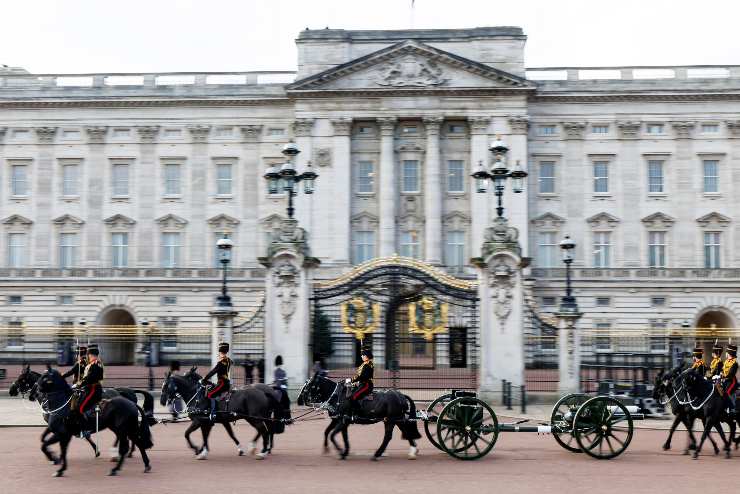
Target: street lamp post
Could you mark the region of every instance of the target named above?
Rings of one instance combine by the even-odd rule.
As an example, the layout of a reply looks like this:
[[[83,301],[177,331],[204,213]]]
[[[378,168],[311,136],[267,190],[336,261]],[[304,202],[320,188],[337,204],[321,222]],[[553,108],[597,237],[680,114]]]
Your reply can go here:
[[[512,189],[514,193],[519,193],[523,192],[524,186],[524,179],[529,175],[521,166],[519,160],[517,160],[513,169],[507,168],[506,160],[506,156],[509,150],[508,146],[497,137],[491,144],[489,148],[494,157],[494,166],[489,170],[480,160],[477,170],[471,175],[476,181],[476,189],[478,193],[486,193],[488,188],[488,180],[493,182],[494,191],[497,198],[497,217],[502,218],[504,213],[503,200],[503,196],[505,189],[506,179],[512,178]]]
[[[217,299],[217,306],[221,308],[232,308],[231,298],[228,294],[227,281],[227,269],[231,259],[231,251],[233,247],[233,242],[225,233],[224,236],[217,241],[217,247],[219,254],[219,260],[222,266],[222,281],[221,294]]]
[[[313,169],[310,160],[307,164],[306,169],[301,175],[297,173],[295,165],[293,162],[295,158],[300,152],[295,143],[291,142],[284,146],[282,153],[287,160],[284,164],[270,167],[263,177],[267,180],[269,194],[276,194],[280,192],[281,180],[283,191],[287,193],[288,197],[288,205],[287,210],[288,218],[293,218],[295,209],[293,203],[293,199],[297,194],[297,187],[299,182],[303,182],[305,195],[314,193],[314,183],[318,175]]]
[[[578,306],[575,298],[572,294],[571,269],[571,265],[573,261],[574,250],[576,246],[575,242],[571,239],[569,235],[565,235],[564,239],[559,244],[563,254],[563,261],[566,267],[566,294],[562,298],[560,306],[560,313],[565,314],[578,314]]]

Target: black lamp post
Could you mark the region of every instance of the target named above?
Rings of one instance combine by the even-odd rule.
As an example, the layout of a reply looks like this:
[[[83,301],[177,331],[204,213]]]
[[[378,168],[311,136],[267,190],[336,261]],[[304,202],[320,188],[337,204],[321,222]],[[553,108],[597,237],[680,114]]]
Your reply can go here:
[[[217,246],[219,254],[219,260],[222,266],[223,277],[222,282],[221,294],[217,299],[217,306],[221,308],[232,308],[231,298],[228,294],[227,283],[227,269],[231,259],[231,251],[233,247],[233,243],[229,237],[224,233],[224,237],[219,239],[217,242]]]
[[[576,245],[569,235],[565,235],[564,239],[559,244],[563,254],[563,261],[566,266],[566,295],[562,298],[560,306],[560,313],[567,314],[578,314],[578,306],[575,297],[572,296],[571,271],[571,265],[573,261],[574,251]]]
[[[307,163],[306,170],[299,175],[292,160],[301,152],[295,144],[291,142],[284,146],[282,153],[287,159],[286,163],[270,167],[263,177],[268,181],[268,194],[275,194],[279,193],[280,181],[283,181],[282,187],[284,192],[288,193],[288,202],[287,213],[289,218],[293,218],[294,212],[293,199],[297,193],[297,187],[299,182],[303,182],[305,195],[314,193],[314,182],[318,175],[314,170],[310,162]]]
[[[494,154],[494,164],[492,169],[488,170],[481,160],[477,169],[471,176],[476,180],[476,188],[478,193],[486,193],[488,186],[488,180],[492,180],[494,187],[494,191],[497,198],[497,206],[496,211],[499,218],[503,217],[504,210],[503,203],[503,195],[507,178],[512,178],[512,189],[514,193],[519,193],[523,192],[524,184],[524,179],[528,176],[527,172],[523,170],[518,159],[512,170],[508,169],[506,163],[506,156],[509,150],[508,146],[498,138],[491,143],[489,150]]]

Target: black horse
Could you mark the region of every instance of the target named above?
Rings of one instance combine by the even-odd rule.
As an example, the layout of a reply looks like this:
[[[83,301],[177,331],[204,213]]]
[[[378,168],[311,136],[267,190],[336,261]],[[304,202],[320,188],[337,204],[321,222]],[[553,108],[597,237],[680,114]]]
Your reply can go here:
[[[188,445],[195,453],[198,459],[206,459],[209,451],[208,438],[215,423],[221,423],[236,445],[240,456],[244,453],[239,441],[234,434],[230,424],[243,418],[258,431],[250,446],[250,453],[255,447],[255,443],[261,436],[263,440],[262,450],[256,454],[256,459],[263,459],[271,452],[275,430],[274,417],[279,408],[279,401],[271,387],[263,384],[251,385],[244,389],[233,391],[228,402],[218,401],[215,420],[211,421],[209,416],[210,408],[209,400],[205,397],[207,389],[200,384],[201,377],[193,368],[186,376],[168,374],[163,384],[160,402],[164,406],[180,397],[184,400],[192,423],[184,433]],[[201,428],[204,444],[199,448],[194,445],[190,439],[190,434]]]
[[[670,450],[672,437],[679,424],[683,424],[687,431],[688,442],[683,454],[688,455],[690,450],[696,450],[696,439],[693,432],[693,426],[696,420],[703,420],[703,410],[694,410],[687,402],[686,391],[678,380],[682,371],[684,370],[684,366],[679,366],[667,372],[659,372],[655,379],[653,394],[653,399],[660,403],[669,405],[674,416],[674,420],[670,428],[668,437],[663,445],[663,450]],[[708,438],[712,444],[716,455],[720,450],[710,434]]]
[[[73,395],[73,391],[58,371],[48,368],[47,372],[40,376],[36,384],[36,388],[43,398],[48,416],[48,426],[52,433],[52,437],[42,442],[41,450],[50,461],[61,465],[54,476],[61,477],[67,468],[67,452],[70,441],[78,431],[67,419]],[[116,475],[122,466],[131,441],[138,448],[145,466],[145,473],[152,470],[146,450],[153,446],[148,418],[143,410],[129,400],[120,396],[100,402],[100,414],[96,417],[94,426],[98,430],[110,429],[116,436],[119,446],[119,455],[116,464],[109,475]],[[60,442],[61,451],[60,457],[56,459],[47,446]]]
[[[327,437],[331,441],[339,454],[340,459],[346,459],[350,449],[348,428],[351,423],[368,424],[383,422],[385,431],[383,441],[371,459],[375,461],[381,457],[392,437],[394,428],[398,427],[402,434],[402,438],[407,440],[410,445],[408,459],[415,459],[418,449],[415,441],[421,437],[416,421],[416,406],[411,398],[395,390],[375,391],[368,397],[359,402],[360,414],[356,418],[340,415],[342,401],[348,399],[347,393],[351,390],[341,382],[337,383],[317,373],[303,385],[296,404],[322,407],[327,409],[332,420],[324,433],[324,450],[328,449]],[[341,449],[334,437],[341,432],[345,447]]]
[[[725,458],[731,458],[730,445],[735,436],[736,424],[734,415],[728,414],[725,409],[726,399],[711,382],[705,379],[703,375],[694,370],[690,369],[681,373],[680,380],[685,387],[689,405],[694,410],[702,410],[704,429],[699,443],[692,457],[697,459],[705,440],[709,435],[712,428],[716,429],[724,444]],[[729,425],[729,439],[726,437],[722,427],[722,422]]]
[[[146,391],[137,389],[127,388],[104,388],[103,393],[103,399],[109,399],[117,396],[121,396],[138,405],[137,393],[143,396],[143,408],[148,418],[149,424],[152,425],[157,421],[153,418],[154,408],[154,399],[152,395]],[[30,369],[30,364],[26,364],[18,377],[11,385],[9,389],[10,396],[24,395],[29,394],[29,401],[36,401],[38,389],[34,386],[42,374]],[[95,444],[89,436],[85,436],[85,439],[94,451],[96,457],[100,457],[100,452]],[[40,437],[43,443],[51,433],[51,431],[47,426]],[[129,458],[132,457],[134,450],[134,444],[132,443],[129,448]],[[117,438],[112,448],[117,452],[118,442]],[[113,453],[110,461],[117,461],[117,456]],[[44,415],[44,419],[48,424],[48,416]]]

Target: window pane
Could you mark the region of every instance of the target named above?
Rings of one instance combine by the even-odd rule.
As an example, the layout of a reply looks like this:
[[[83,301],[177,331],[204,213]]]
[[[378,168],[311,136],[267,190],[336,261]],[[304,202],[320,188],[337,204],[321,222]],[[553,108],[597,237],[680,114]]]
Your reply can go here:
[[[448,162],[448,192],[464,192],[464,184],[465,178],[463,160],[452,160]]]
[[[400,236],[400,255],[404,257],[419,258],[419,241],[418,232],[414,231],[408,231],[406,232],[402,232]]]
[[[78,165],[64,165],[62,168],[63,175],[62,180],[62,194],[65,196],[74,196],[78,195]]]
[[[357,231],[354,235],[354,256],[353,263],[358,264],[367,261],[375,257],[375,231]]]
[[[419,162],[415,160],[404,160],[403,163],[402,186],[402,192],[419,192]]]
[[[111,235],[112,243],[111,241],[112,249],[112,267],[117,268],[128,267],[128,233],[114,233]]]
[[[665,243],[665,232],[649,232],[648,237],[648,261],[649,267],[662,268],[666,266],[665,251],[666,248]]]
[[[24,266],[25,240],[25,234],[19,233],[8,234],[8,267],[15,268],[19,268]]]
[[[719,172],[718,168],[719,162],[716,160],[703,160],[704,186],[704,193],[715,193],[719,191]]]
[[[166,232],[162,234],[162,249],[161,258],[163,267],[177,267],[180,263],[180,253],[181,247],[180,232]]]
[[[165,167],[165,195],[181,195],[180,164],[166,164]]]
[[[608,162],[596,162],[593,164],[594,176],[594,193],[608,193]]]
[[[465,255],[465,231],[449,231],[447,234],[447,238],[445,254],[445,264],[450,267],[456,267],[461,268],[466,264]]]
[[[720,232],[704,232],[704,255],[705,263],[704,261],[705,268],[720,268]]]
[[[606,268],[610,266],[611,242],[611,234],[608,232],[596,232],[594,235],[594,267]]]
[[[217,195],[228,195],[232,194],[232,164],[217,164]]]
[[[370,161],[359,161],[357,164],[357,168],[356,191],[359,193],[372,193],[374,190],[374,164]]]
[[[663,163],[663,161],[653,160],[648,161],[648,192],[653,193],[664,193]]]
[[[557,246],[556,236],[555,232],[540,232],[538,240],[538,247],[537,266],[545,268],[555,267],[557,262],[556,258]]]
[[[129,195],[129,165],[125,164],[114,164],[112,171],[112,179],[113,196],[125,196]]]
[[[59,253],[60,262],[60,266],[63,270],[77,265],[77,233],[62,233],[59,237],[60,255]]]
[[[13,165],[11,172],[11,191],[12,195],[21,196],[27,195],[27,165]]]
[[[540,162],[539,167],[539,193],[555,193],[555,162]]]

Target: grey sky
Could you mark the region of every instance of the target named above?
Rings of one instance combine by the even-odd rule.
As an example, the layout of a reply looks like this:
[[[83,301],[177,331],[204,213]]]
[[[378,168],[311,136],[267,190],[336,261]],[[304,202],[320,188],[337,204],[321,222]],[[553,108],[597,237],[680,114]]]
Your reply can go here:
[[[411,0],[118,0],[0,0],[0,63],[22,67],[37,73],[293,70],[296,62],[295,37],[303,28],[404,29],[411,27]],[[685,0],[416,0],[413,18],[414,28],[452,28],[506,25],[522,26],[528,37],[526,61],[528,67],[557,66],[740,64],[740,45],[737,34],[740,3],[735,0],[705,0],[701,2]]]

